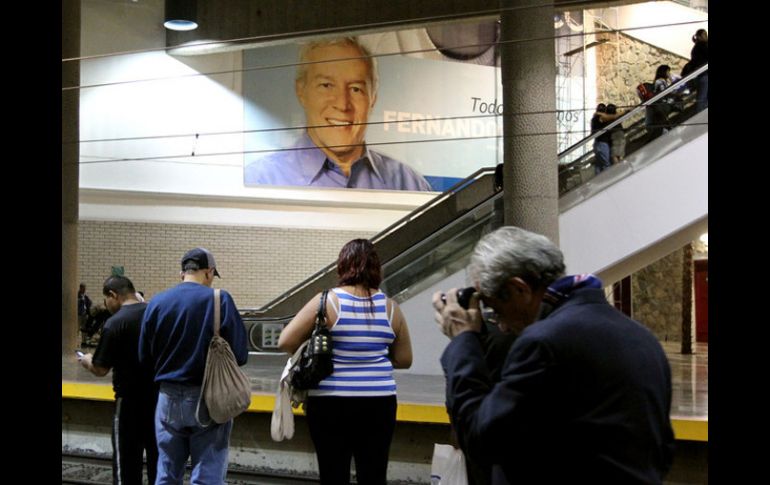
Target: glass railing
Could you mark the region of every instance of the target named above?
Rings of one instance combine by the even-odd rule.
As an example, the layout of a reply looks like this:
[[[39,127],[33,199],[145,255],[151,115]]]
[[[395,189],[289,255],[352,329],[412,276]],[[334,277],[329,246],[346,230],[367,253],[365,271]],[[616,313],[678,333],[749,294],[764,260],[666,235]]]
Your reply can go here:
[[[449,226],[464,214],[473,210],[500,190],[499,176],[495,168],[483,168],[459,182],[445,192],[426,203],[371,238],[383,263],[384,271],[394,271],[408,263],[410,257],[418,257],[415,248],[428,236],[444,232],[445,226]],[[311,297],[322,288],[332,286],[336,281],[336,263],[331,263],[259,309],[245,309],[241,312],[248,317],[280,317],[293,314]]]
[[[494,201],[501,192],[500,170],[493,168],[483,168],[456,184],[448,190],[417,209],[371,238],[383,264],[383,276],[382,289],[399,301],[406,300],[414,289],[422,287],[417,283],[428,280],[429,274],[436,274],[442,266],[446,268],[452,267],[451,261],[470,251],[477,240],[484,224],[492,216]],[[267,355],[277,352],[277,337],[283,327],[306,302],[322,289],[336,286],[336,264],[333,262],[259,309],[240,309],[246,327],[252,352]]]
[[[443,231],[426,238],[410,249],[404,256],[409,264],[400,264],[398,256],[384,267],[386,276],[382,284],[383,290],[398,302],[403,302],[446,277],[466,267],[473,248],[482,235],[495,226],[494,213],[495,202],[503,195],[499,192],[468,214],[454,221]],[[571,163],[562,163],[573,153],[579,153],[582,147],[592,143],[596,137],[618,125],[625,124],[626,156],[631,154],[661,134],[655,133],[657,126],[645,121],[647,110],[656,103],[661,102],[671,93],[680,93],[688,82],[707,70],[706,65],[645,102],[635,107],[609,125],[559,154],[561,168],[568,168],[573,164],[587,165],[592,169],[573,189],[588,182],[594,177],[592,151],[586,156],[577,158]],[[666,124],[669,128],[680,125],[695,114],[695,94],[681,95],[682,109],[668,117]],[[568,190],[563,190],[559,196],[565,195]]]

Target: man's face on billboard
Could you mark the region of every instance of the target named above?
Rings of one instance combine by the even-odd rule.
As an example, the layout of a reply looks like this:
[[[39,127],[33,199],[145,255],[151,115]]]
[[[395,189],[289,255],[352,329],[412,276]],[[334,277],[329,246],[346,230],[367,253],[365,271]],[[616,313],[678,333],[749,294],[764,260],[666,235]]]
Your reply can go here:
[[[309,54],[309,61],[317,63],[308,65],[305,77],[296,83],[296,94],[305,111],[309,135],[313,142],[324,151],[329,158],[339,163],[350,164],[359,158],[363,152],[363,145],[369,112],[376,98],[371,91],[371,75],[367,63],[361,59],[353,59],[334,62],[317,62],[332,59],[361,57],[361,53],[356,47],[348,45],[331,45],[314,48]]]

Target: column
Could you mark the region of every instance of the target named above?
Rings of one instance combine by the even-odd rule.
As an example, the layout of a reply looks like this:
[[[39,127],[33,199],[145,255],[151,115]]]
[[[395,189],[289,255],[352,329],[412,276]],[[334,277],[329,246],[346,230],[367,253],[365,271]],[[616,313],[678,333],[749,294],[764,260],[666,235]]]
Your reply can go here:
[[[62,178],[61,182],[62,230],[62,353],[72,353],[73,349],[79,346],[77,318],[78,264],[78,229],[79,159],[79,89],[68,90],[62,89]],[[80,56],[80,0],[63,0],[62,9],[62,59],[73,58]],[[79,71],[81,67],[79,61],[62,62],[62,88],[80,85]]]
[[[558,214],[558,182],[555,83],[555,52],[552,2],[541,0],[505,0],[501,17],[501,57],[504,112],[503,127],[504,143],[504,220],[506,225],[513,225],[548,236],[555,244],[559,245]]]

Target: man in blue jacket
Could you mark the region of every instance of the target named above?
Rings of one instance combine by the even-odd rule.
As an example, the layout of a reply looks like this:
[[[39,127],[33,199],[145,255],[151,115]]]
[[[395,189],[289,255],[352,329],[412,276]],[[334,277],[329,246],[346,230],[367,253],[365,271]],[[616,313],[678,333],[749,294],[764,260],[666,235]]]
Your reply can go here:
[[[182,283],[153,297],[147,307],[142,322],[139,351],[139,361],[152,365],[156,381],[161,386],[155,416],[155,428],[159,454],[156,484],[182,484],[187,456],[192,458],[192,483],[224,483],[227,468],[229,439],[232,427],[232,420],[220,425],[210,420],[204,401],[200,401],[200,413],[197,409],[209,343],[213,335],[214,303],[213,278],[219,275],[213,255],[205,248],[194,248],[186,253],[181,260],[181,273]],[[230,294],[222,289],[220,334],[229,344],[239,365],[245,365],[248,357],[246,332],[240,315]]]
[[[433,295],[436,319],[444,333],[452,339],[440,359],[447,379],[446,404],[463,450],[475,459],[493,464],[493,483],[661,483],[671,464],[674,438],[670,422],[671,380],[669,364],[661,346],[652,333],[608,304],[600,281],[592,275],[563,276],[565,268],[561,251],[546,237],[513,227],[503,227],[485,236],[475,247],[468,271],[477,289],[467,311],[457,304],[456,289]],[[497,314],[498,324],[503,331],[521,332],[508,354],[498,383],[491,380],[478,334],[482,323],[479,300]]]

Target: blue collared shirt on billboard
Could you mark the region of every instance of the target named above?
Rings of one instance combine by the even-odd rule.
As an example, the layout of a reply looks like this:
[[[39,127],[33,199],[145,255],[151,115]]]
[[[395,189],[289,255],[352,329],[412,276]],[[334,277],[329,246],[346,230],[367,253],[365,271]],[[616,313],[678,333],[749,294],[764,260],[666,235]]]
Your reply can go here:
[[[291,148],[269,154],[248,164],[244,171],[244,185],[312,186],[319,187],[425,191],[433,190],[424,177],[405,164],[366,147],[364,155],[352,165],[349,178],[338,166],[327,158],[325,153],[314,144],[306,132]]]

